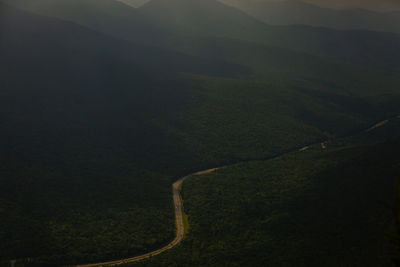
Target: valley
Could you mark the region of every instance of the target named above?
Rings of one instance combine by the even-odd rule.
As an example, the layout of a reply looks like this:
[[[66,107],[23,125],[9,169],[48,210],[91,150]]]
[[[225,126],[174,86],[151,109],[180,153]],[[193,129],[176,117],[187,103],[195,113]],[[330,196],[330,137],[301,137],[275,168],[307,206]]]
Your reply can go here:
[[[107,262],[100,263],[94,264],[78,265],[78,267],[85,267],[108,266],[112,266],[125,264],[130,263],[138,262],[158,255],[166,251],[175,247],[183,240],[185,231],[184,227],[183,216],[183,210],[184,210],[180,194],[180,189],[184,181],[193,177],[212,174],[223,169],[233,167],[238,164],[240,164],[240,162],[230,166],[224,166],[200,171],[193,173],[181,178],[173,183],[172,187],[173,195],[173,201],[175,209],[175,213],[176,235],[175,239],[166,246],[161,248],[136,257]],[[384,126],[390,122],[390,120],[395,120],[395,125],[399,125],[398,117],[394,117],[377,123],[373,126],[361,132],[369,132]],[[318,144],[314,144],[297,150],[297,151],[302,152],[306,151],[312,147],[318,146]],[[321,143],[321,149],[326,149],[329,142],[326,141]],[[271,160],[277,159],[285,155],[279,155],[275,157],[268,160]],[[290,154],[290,152],[286,154]],[[329,141],[334,142],[336,141]]]
[[[14,266],[40,267],[117,264],[132,266],[294,266],[382,266],[390,265],[392,244],[385,239],[384,228],[392,232],[393,213],[375,203],[383,201],[391,207],[393,173],[396,168],[399,131],[396,117],[400,111],[400,35],[394,31],[346,28],[289,23],[285,25],[268,24],[253,14],[215,0],[153,0],[136,8],[117,0],[0,0],[0,219],[0,266],[10,266],[10,260],[18,259]],[[216,166],[227,166],[214,172]]]

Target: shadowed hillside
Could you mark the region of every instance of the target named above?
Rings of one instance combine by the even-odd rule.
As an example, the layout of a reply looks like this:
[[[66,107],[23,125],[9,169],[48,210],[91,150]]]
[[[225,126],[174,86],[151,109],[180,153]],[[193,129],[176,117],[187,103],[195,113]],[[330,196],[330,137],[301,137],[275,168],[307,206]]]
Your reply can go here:
[[[232,2],[228,0],[224,0],[220,1],[231,4],[260,20],[268,24],[281,25],[296,25],[300,24],[349,30],[350,29],[359,29],[379,31],[400,33],[400,12],[389,12],[383,13],[360,9],[334,9],[324,8],[311,4],[299,1],[281,1],[277,2],[259,1],[242,1]]]
[[[174,238],[173,208],[171,204],[171,183],[181,177],[198,170],[229,164],[270,158],[314,143],[354,134],[381,120],[399,115],[399,35],[366,31],[340,31],[302,26],[269,26],[240,11],[213,0],[155,0],[137,9],[112,0],[52,1],[1,0],[0,5],[0,73],[2,80],[0,95],[0,183],[0,253],[0,264],[9,265],[9,260],[18,259],[17,263],[29,266],[59,266],[124,258],[139,255],[161,247]],[[211,244],[198,239],[191,252],[184,251],[183,256],[200,253],[197,244]],[[275,255],[282,255],[284,246],[278,245]],[[306,169],[320,156],[308,160]],[[248,252],[259,245],[248,243]],[[302,164],[292,159],[284,168],[292,164]],[[236,247],[229,247],[228,255],[235,252]],[[188,259],[179,258],[178,265],[185,263]],[[199,227],[194,215],[193,228]],[[266,180],[265,193],[271,188]],[[234,222],[238,233],[241,225]],[[291,247],[295,252],[301,245]],[[230,174],[221,180],[229,181]]]
[[[351,63],[366,65],[370,67],[388,70],[398,70],[400,59],[400,36],[393,34],[364,31],[337,31],[329,29],[300,26],[272,26],[264,24],[243,12],[214,0],[197,1],[193,0],[155,0],[147,3],[138,9],[131,8],[117,1],[105,0],[91,8],[94,3],[89,0],[74,2],[62,0],[57,2],[46,0],[37,0],[33,5],[31,1],[23,0],[14,1],[6,0],[1,0],[31,11],[73,21],[114,36],[132,41],[165,47],[172,49],[180,49],[178,44],[185,42],[188,38],[200,41],[205,38],[223,37],[241,41],[254,42],[287,48]],[[75,11],[79,6],[79,12]]]

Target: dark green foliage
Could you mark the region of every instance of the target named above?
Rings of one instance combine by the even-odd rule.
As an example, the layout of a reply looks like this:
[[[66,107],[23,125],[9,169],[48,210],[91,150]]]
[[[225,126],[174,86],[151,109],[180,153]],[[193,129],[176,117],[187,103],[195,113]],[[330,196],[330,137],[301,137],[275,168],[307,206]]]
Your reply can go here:
[[[328,149],[321,149],[320,144],[314,145],[307,151],[290,153],[272,160],[241,163],[218,170],[215,174],[191,178],[183,184],[183,195],[185,211],[189,217],[190,229],[189,234],[180,247],[154,259],[131,266],[391,266],[392,247],[386,234],[393,224],[391,209],[393,186],[392,180],[393,166],[399,163],[400,159],[397,152],[400,147],[399,138],[383,140],[374,134],[368,134],[340,140],[328,143]],[[368,144],[359,140],[363,136],[368,139]],[[390,130],[398,131],[398,125]]]
[[[394,71],[397,65],[398,36],[363,33],[349,33],[301,28],[270,28],[242,13],[209,0],[191,16],[183,16],[178,24],[159,25],[154,20],[160,10],[135,12],[114,1],[44,1],[37,12],[50,16],[42,17],[0,4],[0,72],[1,76],[0,105],[0,184],[0,260],[31,258],[30,265],[43,266],[96,261],[133,256],[161,246],[172,239],[174,230],[171,196],[171,182],[192,171],[236,162],[270,158],[308,144],[356,132],[384,118],[399,114],[399,75]],[[278,209],[276,231],[287,231],[279,226],[281,221],[286,224],[292,209],[285,210],[293,194],[299,194],[313,184],[304,180],[312,158],[304,159],[305,166],[299,163],[299,176],[292,182],[296,169],[289,173],[280,173],[285,163],[279,159],[272,170],[257,162],[252,175],[271,172],[279,176],[273,183],[287,182],[291,186],[289,195],[272,194],[271,206],[264,207],[265,196],[253,199],[254,190],[269,190],[270,180],[243,184],[248,199],[238,198],[242,178],[248,173],[237,170],[235,188],[227,188],[227,203],[220,203],[226,213],[212,233],[222,240],[215,250],[231,257],[225,264],[240,264],[241,253],[235,254],[234,243],[252,236],[268,234],[264,228],[257,229],[261,210],[267,214],[273,209]],[[181,255],[199,254],[180,260],[178,264],[213,261],[224,266],[217,258],[197,247],[210,244],[194,236],[203,229],[196,221],[206,224],[213,218],[202,206],[196,211],[197,200],[207,206],[212,199],[191,199],[209,188],[204,183],[197,192],[184,190],[191,226],[188,242],[193,242],[193,251]],[[242,253],[259,257],[254,247],[264,248],[276,242],[276,261],[291,236],[286,239],[265,239],[249,246]],[[247,232],[241,237],[242,224],[224,228],[225,220],[243,217],[252,219],[256,232]],[[335,44],[347,39],[334,56],[327,56],[326,46]],[[353,58],[354,49],[369,38],[378,38]],[[224,177],[210,198],[218,197],[229,178]],[[187,1],[183,7],[191,12],[202,1]],[[336,160],[321,159],[321,172],[326,162],[332,165]],[[131,43],[141,38],[154,46]],[[248,210],[242,207],[246,201],[256,207]],[[392,63],[382,56],[390,54],[394,55]],[[158,19],[169,21],[171,13],[165,12],[166,17]],[[300,245],[296,243],[289,247],[295,252]],[[58,17],[81,25],[56,19],[49,17]],[[376,65],[360,65],[378,60]],[[297,161],[289,156],[288,164]],[[382,48],[383,54],[377,53],[377,47]],[[209,21],[222,23],[216,27]],[[181,5],[182,1],[174,0],[174,4]]]
[[[395,247],[395,252],[393,256],[393,261],[395,266],[400,266],[400,190],[399,173],[398,168],[399,170],[399,165],[396,165],[397,169],[395,174],[394,183],[394,206],[393,210],[395,221],[395,225],[393,230],[391,234],[392,242],[394,243]]]

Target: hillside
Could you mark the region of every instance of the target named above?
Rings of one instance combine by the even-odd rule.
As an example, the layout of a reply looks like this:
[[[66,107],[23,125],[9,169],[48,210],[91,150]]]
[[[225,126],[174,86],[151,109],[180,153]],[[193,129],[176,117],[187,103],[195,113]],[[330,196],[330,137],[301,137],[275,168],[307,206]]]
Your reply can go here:
[[[188,217],[190,227],[188,235],[180,247],[163,255],[145,262],[125,266],[191,266],[200,264],[204,266],[369,266],[391,266],[395,251],[392,241],[397,236],[393,227],[392,210],[394,195],[393,181],[400,159],[396,152],[399,148],[398,132],[400,125],[399,118],[392,120],[389,124],[372,132],[358,134],[353,137],[335,140],[325,143],[325,149],[319,143],[312,146],[307,151],[297,151],[268,160],[248,162],[232,165],[205,176],[192,177],[185,182],[182,189],[185,211]]]
[[[400,33],[400,12],[389,12],[383,13],[360,9],[336,9],[324,8],[311,4],[299,1],[279,1],[274,2],[264,1],[243,1],[233,2],[226,0],[226,4],[232,4],[236,7],[253,16],[259,20],[271,25],[306,25],[324,27],[347,30],[356,29],[390,32]]]
[[[135,8],[139,7],[146,3],[149,0],[117,0],[120,1]]]
[[[138,12],[155,24],[171,32],[180,32],[183,34],[189,34],[195,36],[207,36],[236,37],[241,36],[241,38],[251,37],[255,33],[259,33],[266,29],[265,25],[242,12],[234,8],[222,4],[214,0],[206,0],[202,1],[192,0],[171,0],[167,1],[161,0],[152,0],[147,3],[138,9]]]
[[[319,56],[327,57],[349,63],[359,64],[392,70],[399,70],[400,55],[399,51],[400,43],[400,35],[367,31],[340,31],[323,28],[318,28],[302,26],[273,26],[264,24],[241,11],[214,0],[198,1],[173,0],[169,1],[154,0],[147,3],[137,10],[154,24],[170,32],[194,38],[210,38],[221,37],[250,42],[271,45],[278,47],[291,49]]]
[[[239,11],[214,1],[170,0],[171,7],[159,0],[155,0],[137,10],[123,4],[105,0],[59,1],[37,0],[24,7],[25,0],[6,4],[0,2],[0,71],[2,86],[0,101],[0,142],[1,152],[0,181],[0,219],[0,264],[9,265],[9,260],[16,259],[29,266],[56,266],[116,259],[138,255],[162,247],[174,237],[173,209],[171,202],[171,184],[178,178],[197,170],[244,161],[266,159],[314,143],[355,133],[380,120],[398,115],[400,102],[397,35],[368,32],[349,32],[307,27],[273,27],[262,23]],[[320,158],[316,153],[308,162]],[[166,37],[163,42],[150,42]],[[154,29],[147,32],[145,24]],[[229,181],[230,173],[222,181]]]
[[[2,78],[0,121],[3,128],[0,144],[2,148],[1,177],[2,188],[0,201],[1,223],[1,260],[32,257],[40,261],[42,266],[48,263],[73,263],[102,258],[110,258],[139,253],[167,242],[173,234],[173,220],[169,203],[170,195],[170,176],[146,170],[146,166],[153,166],[153,158],[162,163],[166,158],[165,151],[172,152],[181,147],[174,138],[161,131],[151,120],[162,114],[185,107],[192,98],[183,89],[190,87],[189,81],[176,73],[196,68],[201,73],[217,74],[221,70],[230,77],[244,69],[215,60],[211,61],[149,47],[145,47],[119,41],[71,23],[30,14],[1,4],[0,33],[0,71]],[[169,68],[165,69],[158,62],[168,62]],[[98,244],[103,247],[101,254],[96,253]],[[108,235],[103,235],[104,227],[109,230]],[[175,152],[178,157],[186,155],[182,152]],[[152,240],[147,239],[148,234],[153,236]],[[166,168],[158,165],[156,169]]]
[[[203,39],[226,38],[232,39],[232,42],[243,41],[275,46],[342,61],[346,63],[356,64],[386,71],[397,71],[400,67],[400,35],[367,31],[342,31],[304,26],[275,26],[267,25],[259,21],[239,10],[221,3],[216,0],[197,1],[193,0],[157,0],[151,1],[137,9],[131,8],[117,1],[109,0],[104,0],[100,3],[91,0],[77,1],[59,1],[39,0],[34,2],[26,0],[11,1],[7,0],[2,0],[30,11],[72,21],[113,36],[138,43],[148,44],[181,51],[182,44],[192,41],[198,46]],[[192,47],[185,47],[185,52],[189,51]],[[78,6],[79,12],[74,12]]]
[[[2,0],[0,1],[12,6],[42,15],[70,21],[95,30],[112,35],[119,38],[132,40],[138,43],[144,42],[148,44],[154,42],[167,38],[167,34],[161,31],[156,27],[147,21],[134,9],[121,2],[113,0],[57,0],[59,1],[45,0],[30,1],[28,0]]]

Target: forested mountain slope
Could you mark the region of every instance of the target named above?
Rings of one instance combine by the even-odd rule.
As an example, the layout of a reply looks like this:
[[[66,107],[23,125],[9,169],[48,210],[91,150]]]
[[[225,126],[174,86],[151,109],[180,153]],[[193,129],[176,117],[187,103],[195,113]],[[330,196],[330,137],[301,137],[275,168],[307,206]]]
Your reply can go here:
[[[147,43],[161,40],[153,38],[166,38],[167,34],[159,30],[145,19],[134,9],[118,1],[112,0],[60,0],[56,1],[48,0],[37,0],[33,1],[21,0],[3,0],[1,1],[13,6],[39,14],[66,20],[71,21],[96,30],[114,35],[114,36],[129,39],[137,42],[137,43],[145,41]]]
[[[71,23],[30,14],[1,4],[0,31],[0,71],[2,79],[0,118],[2,127],[1,138],[1,193],[0,201],[2,246],[0,255],[1,259],[35,258],[39,265],[81,262],[118,257],[140,253],[168,242],[173,235],[173,218],[170,203],[170,178],[165,174],[152,172],[153,158],[162,163],[168,156],[167,151],[179,157],[190,158],[175,140],[150,121],[161,115],[165,116],[172,110],[181,110],[191,102],[191,97],[186,90],[192,86],[189,79],[182,78],[178,72],[197,69],[199,73],[232,77],[246,70],[241,67],[214,60],[208,60],[119,41]],[[164,169],[168,162],[162,166],[156,165],[153,169]],[[103,235],[104,228],[109,229],[108,236]],[[168,69],[161,65],[168,61]],[[101,253],[97,253],[98,246],[102,246]]]
[[[182,191],[185,209],[190,226],[188,235],[180,247],[148,261],[128,266],[254,266],[393,266],[393,259],[399,255],[394,244],[398,244],[396,231],[393,218],[394,180],[398,178],[398,168],[400,161],[398,154],[400,119],[394,117],[389,123],[382,127],[347,138],[334,140],[321,144],[310,146],[308,150],[292,152],[273,159],[240,163],[222,168],[211,174],[189,178],[184,184]]]
[[[116,4],[129,9],[124,16],[108,6],[91,7],[95,1],[71,2],[70,8],[52,8],[59,1],[45,2],[40,8],[47,17],[0,4],[0,74],[2,78],[0,105],[1,184],[0,205],[0,226],[0,260],[31,258],[31,265],[50,266],[115,259],[137,255],[162,246],[172,239],[174,230],[170,185],[176,178],[196,170],[245,160],[266,158],[315,142],[358,131],[379,120],[399,113],[400,94],[398,86],[400,78],[393,65],[362,66],[359,59],[344,64],[339,56],[328,57],[269,44],[264,40],[237,33],[232,29],[238,25],[224,24],[223,16],[231,23],[240,22],[245,30],[255,26],[254,33],[271,28],[235,10],[208,0],[202,7],[192,1],[185,3],[174,0],[170,2],[188,12],[198,6],[200,15],[176,17],[182,20],[179,25],[173,21],[173,10],[165,10],[165,18],[147,14],[163,7],[157,0],[151,10],[133,11],[126,5]],[[115,27],[129,21],[138,12],[155,29],[149,37],[169,36],[168,41],[149,45],[139,44],[129,35],[130,23],[116,35],[111,33]],[[216,11],[209,16],[221,25],[213,27],[203,18],[211,8]],[[384,50],[394,38],[384,43],[377,39],[366,50],[381,46]],[[333,32],[321,29],[322,34],[311,33],[316,39]],[[352,36],[352,32],[338,32],[338,39]],[[292,31],[278,33],[301,39]],[[354,49],[346,39],[342,49]],[[366,60],[381,59],[382,55],[378,53]],[[72,3],[76,4],[79,15],[75,17]],[[163,25],[160,21],[172,19],[170,25]],[[397,43],[390,43],[395,50]]]
[[[266,44],[300,51],[320,56],[332,58],[350,63],[354,63],[395,70],[399,70],[400,55],[399,51],[400,43],[400,36],[395,34],[381,33],[366,31],[337,31],[329,29],[300,26],[272,26],[264,24],[236,9],[225,5],[215,0],[198,1],[194,0],[173,0],[169,1],[153,0],[139,8],[138,12],[151,19],[154,24],[171,32],[181,32],[188,36],[217,37],[222,37]]]
[[[197,1],[193,0],[154,0],[149,2],[137,9],[132,8],[117,1],[111,0],[101,0],[101,2],[91,0],[77,1],[59,1],[39,0],[35,1],[19,0],[15,1],[1,0],[25,9],[35,12],[76,22],[105,33],[136,42],[178,49],[177,44],[186,42],[188,38],[200,41],[205,38],[222,37],[237,40],[267,44],[340,60],[349,63],[354,63],[387,70],[398,70],[400,59],[400,35],[367,31],[339,31],[330,29],[301,26],[276,26],[266,25],[241,11],[214,0]]]
[[[384,13],[361,9],[336,9],[326,8],[300,1],[246,1],[238,1],[222,0],[222,2],[232,5],[240,9],[253,16],[259,20],[269,24],[278,25],[296,25],[301,24],[305,25],[318,26],[341,29],[359,29],[390,32],[400,33],[400,12],[386,12]]]
[[[336,31],[328,29],[296,26],[276,27],[262,24],[240,11],[214,0],[200,1],[191,0],[187,1],[181,0],[166,1],[158,0],[152,0],[137,10],[138,12],[149,18],[156,24],[172,32],[181,32],[189,36],[206,36],[223,37],[261,43],[303,51],[312,54],[334,58],[355,63],[369,64],[373,63],[375,67],[398,68],[399,51],[394,48],[399,47],[400,39],[399,35],[362,31]],[[370,40],[381,41],[379,45]]]

